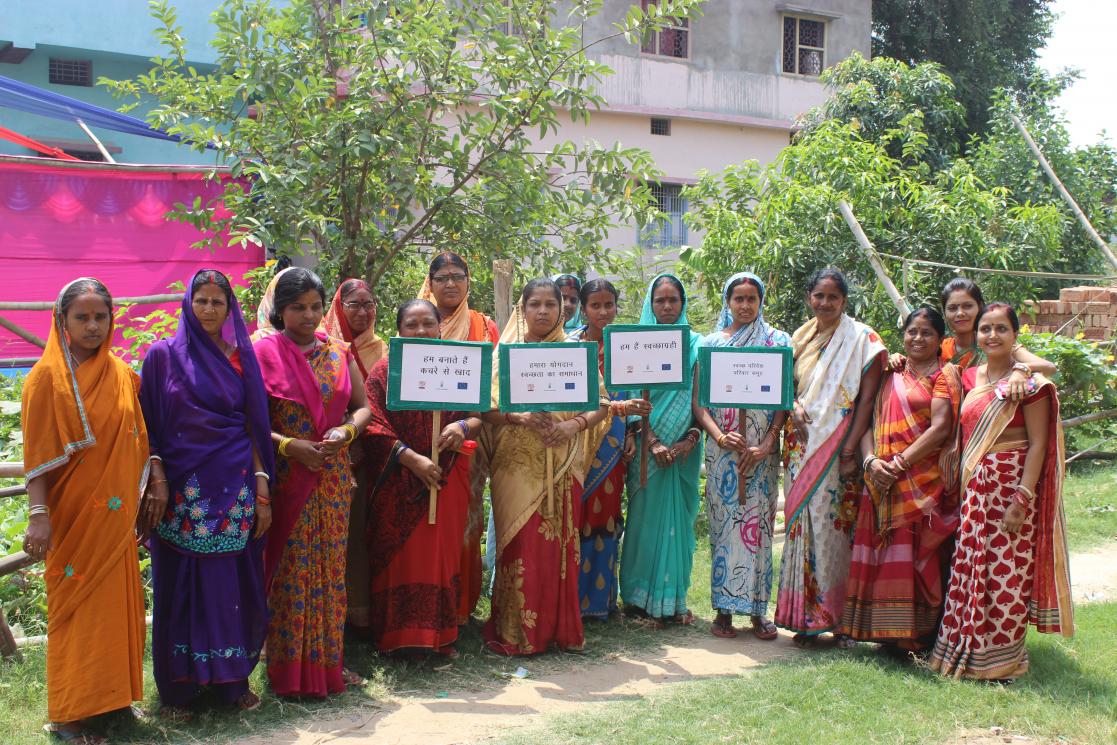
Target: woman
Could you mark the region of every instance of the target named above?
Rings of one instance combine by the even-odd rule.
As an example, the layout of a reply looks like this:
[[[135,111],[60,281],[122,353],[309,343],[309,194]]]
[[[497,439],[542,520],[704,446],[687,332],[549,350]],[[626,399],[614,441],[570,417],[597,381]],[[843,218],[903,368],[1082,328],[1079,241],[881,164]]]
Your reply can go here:
[[[576,275],[565,273],[556,275],[551,278],[558,287],[562,296],[563,306],[564,330],[571,333],[585,324],[581,308],[581,294],[582,282]]]
[[[623,542],[620,582],[624,603],[637,615],[650,619],[653,626],[661,627],[665,618],[689,625],[694,619],[686,604],[695,547],[694,524],[698,509],[698,484],[701,461],[700,431],[694,424],[691,402],[693,389],[689,384],[683,390],[652,391],[649,439],[646,486],[641,486],[639,457],[633,460],[628,469],[629,511]],[[687,324],[685,291],[680,281],[671,274],[659,274],[650,283],[639,322],[643,325],[670,324]],[[692,372],[701,336],[691,331],[688,365]],[[640,448],[641,433],[635,445]]]
[[[387,355],[387,345],[375,333],[376,303],[370,286],[363,279],[346,279],[338,288],[323,321],[322,328],[328,336],[348,343],[360,374],[360,384],[363,385],[375,363]],[[362,467],[364,438],[360,437],[350,446],[350,457],[356,483],[350,514],[346,570],[347,620],[354,629],[367,630],[369,625],[369,592],[368,555],[365,540],[365,528],[368,516],[367,505],[369,483],[366,478],[366,469]]]
[[[860,641],[880,642],[911,651],[925,650],[932,643],[943,603],[945,556],[958,523],[956,490],[958,455],[953,433],[961,396],[961,379],[956,365],[941,362],[938,349],[945,335],[945,321],[937,311],[925,305],[907,316],[902,332],[907,363],[903,370],[886,374],[876,401],[873,425],[860,440],[866,486],[858,510],[846,602],[840,632]]]
[[[625,471],[635,452],[635,435],[626,432],[626,417],[651,413],[650,403],[641,399],[624,400],[627,394],[620,392],[611,395],[610,416],[588,433],[586,473],[583,492],[581,531],[581,566],[578,580],[581,616],[604,619],[617,610],[617,570],[619,541],[624,525],[622,505]],[[604,377],[604,352],[603,329],[616,319],[619,294],[611,282],[603,279],[594,279],[581,286],[579,299],[587,323],[566,336],[568,341],[592,341],[598,344],[599,373]]]
[[[1027,624],[1034,624],[1039,632],[1073,635],[1073,618],[1062,497],[1064,454],[1057,393],[1049,380],[1035,375],[1022,404],[1009,398],[1006,382],[1014,366],[1013,350],[1020,324],[1013,308],[1003,303],[991,303],[977,317],[977,340],[986,362],[967,370],[962,381],[967,392],[960,415],[962,444],[961,469],[962,496],[960,532],[955,547],[944,614],[929,665],[935,671],[958,678],[1010,681],[1027,672],[1029,663],[1025,642]]]
[[[963,370],[981,363],[984,356],[975,341],[975,319],[984,306],[983,296],[979,287],[969,279],[956,277],[945,285],[940,296],[941,303],[946,321],[953,335],[945,338],[941,347],[940,357],[943,364],[950,363]],[[1014,362],[1020,365],[1009,375],[1007,388],[1010,396],[1015,400],[1023,399],[1028,379],[1033,371],[1048,376],[1056,372],[1056,365],[1033,354],[1018,343],[1013,351]],[[894,355],[890,361],[890,369],[897,370],[903,368],[904,360],[902,355]]]
[[[784,509],[786,538],[782,557],[775,623],[796,633],[795,642],[806,645],[820,633],[836,631],[842,617],[851,552],[851,532],[861,491],[856,448],[870,421],[887,351],[875,331],[845,315],[849,289],[842,273],[828,267],[815,273],[809,280],[806,299],[814,317],[793,333],[794,371],[797,396],[792,414],[793,431],[789,435]],[[838,640],[845,647],[847,639]]]
[[[500,655],[526,655],[545,652],[552,644],[563,650],[582,650],[584,637],[578,598],[578,545],[584,457],[584,432],[595,427],[608,414],[607,398],[600,409],[587,413],[556,412],[506,413],[491,410],[482,417],[493,426],[494,447],[491,482],[497,548],[491,616],[482,631],[488,648]],[[507,343],[563,341],[561,296],[552,279],[536,279],[525,284],[519,303],[499,342]],[[549,447],[553,455],[552,505],[547,502],[546,452]],[[499,369],[493,369],[493,404],[499,401]]]
[[[281,270],[274,275],[265,290],[257,309],[257,330],[251,334],[251,339],[253,343],[265,337],[279,332],[272,324],[271,317],[274,306],[275,289],[281,277],[295,267],[288,267]]]
[[[390,411],[387,406],[388,358],[375,363],[366,384],[372,419],[368,429],[367,481],[371,484],[367,538],[371,604],[370,635],[381,651],[426,650],[454,657],[458,656],[452,645],[458,637],[457,613],[461,566],[461,545],[470,496],[469,464],[475,444],[470,440],[480,428],[480,419],[458,411],[443,411],[442,418],[446,423],[439,436],[437,463],[431,457],[433,414],[421,411]],[[431,302],[415,299],[402,304],[397,313],[397,330],[400,337],[438,339],[440,318]],[[438,493],[436,521],[428,524],[430,485],[443,484]]]
[[[772,583],[772,542],[778,498],[779,436],[788,412],[752,409],[707,409],[698,405],[696,396],[692,407],[696,421],[706,433],[706,500],[711,546],[711,601],[717,615],[710,631],[716,636],[729,639],[738,635],[733,626],[733,613],[750,615],[752,633],[761,640],[774,640],[779,632],[766,616]],[[714,347],[790,347],[790,336],[766,323],[762,314],[765,286],[757,275],[743,271],[730,277],[723,289],[723,306],[714,332],[703,339],[702,345]]]
[[[346,616],[344,572],[352,479],[347,448],[370,419],[363,386],[353,384],[360,372],[344,343],[316,331],[322,319],[325,293],[319,278],[304,268],[291,268],[277,282],[270,322],[278,332],[257,342],[255,346],[269,400],[272,440],[278,452],[273,517],[265,554],[265,580],[272,619],[267,638],[268,679],[277,695],[322,697],[363,681],[342,667],[343,630]]]
[[[418,298],[435,303],[441,317],[440,332],[442,339],[497,343],[499,335],[495,322],[487,316],[469,308],[470,273],[466,262],[455,252],[443,252],[433,259]],[[460,601],[458,608],[458,624],[465,624],[469,621],[482,591],[481,536],[484,524],[484,496],[492,448],[487,428],[482,428],[477,437],[478,447],[471,464],[471,498],[465,526],[462,552]]]
[[[114,328],[112,299],[106,287],[96,279],[82,278],[65,285],[55,303],[47,347],[24,382],[21,418],[30,515],[22,549],[36,561],[46,558],[45,576],[48,606],[47,685],[49,731],[60,739],[95,744],[106,740],[88,731],[84,719],[123,708],[143,698],[144,606],[137,551],[137,531],[144,538],[165,509],[165,484],[150,483],[147,435],[138,397],[139,379],[125,363],[110,353]],[[158,468],[153,481],[165,481]]]
[[[250,711],[259,705],[259,697],[249,689],[248,679],[257,663],[267,630],[267,610],[263,582],[263,536],[271,522],[269,483],[274,474],[267,399],[260,371],[240,309],[227,277],[214,269],[196,272],[184,297],[180,322],[174,339],[156,342],[145,356],[140,393],[152,456],[161,464],[172,499],[149,544],[152,558],[153,610],[152,650],[155,678],[166,717],[189,719],[186,708],[200,694],[202,686],[212,686],[222,701]]]

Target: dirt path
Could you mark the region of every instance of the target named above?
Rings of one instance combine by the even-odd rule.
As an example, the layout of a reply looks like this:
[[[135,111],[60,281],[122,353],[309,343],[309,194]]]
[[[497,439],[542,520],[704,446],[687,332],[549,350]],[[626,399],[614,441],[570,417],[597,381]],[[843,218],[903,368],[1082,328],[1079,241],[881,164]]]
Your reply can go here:
[[[789,635],[783,633],[774,642],[761,642],[746,633],[731,641],[698,635],[680,641],[684,646],[665,646],[656,652],[630,656],[618,655],[604,663],[582,666],[536,679],[529,677],[484,690],[449,692],[446,697],[398,697],[333,718],[303,722],[297,727],[242,741],[241,745],[309,745],[375,743],[379,745],[479,743],[518,730],[538,725],[545,715],[577,710],[588,705],[642,698],[662,685],[691,680],[733,676],[796,650]],[[1117,601],[1117,543],[1071,558],[1076,603]],[[992,740],[964,740],[968,743],[1004,742],[995,732]],[[523,666],[532,669],[529,660]]]

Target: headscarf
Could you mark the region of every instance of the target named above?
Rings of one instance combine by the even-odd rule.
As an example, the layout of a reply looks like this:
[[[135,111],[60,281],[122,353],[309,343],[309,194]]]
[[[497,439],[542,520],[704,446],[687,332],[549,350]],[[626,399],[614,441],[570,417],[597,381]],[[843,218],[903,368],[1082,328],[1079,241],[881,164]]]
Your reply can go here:
[[[278,332],[271,323],[270,316],[274,306],[274,296],[279,279],[287,272],[296,267],[287,267],[276,274],[269,283],[257,309],[257,330],[250,336],[254,342]]]
[[[342,291],[348,283],[354,282],[372,294],[372,289],[363,279],[346,279],[339,286],[323,319],[322,328],[329,336],[348,342],[362,375],[362,380],[366,379],[374,363],[387,354],[387,344],[375,334],[376,300],[373,294],[374,306],[370,320],[370,325],[366,330],[355,336],[353,334],[342,306]]]
[[[495,325],[490,329],[484,314],[470,310],[468,302],[469,294],[467,289],[459,305],[449,317],[443,318],[440,324],[440,338],[444,339],[462,341],[496,341],[487,337],[492,335]],[[418,299],[426,300],[438,306],[431,286],[429,272],[418,294]]]
[[[715,333],[719,333],[732,326],[733,320],[730,310],[728,297],[729,289],[735,282],[744,279],[752,280],[759,287],[760,301],[757,317],[751,322],[742,326],[732,337],[728,342],[728,346],[772,346],[771,339],[777,331],[764,320],[763,309],[766,293],[765,283],[755,274],[750,272],[740,272],[731,276],[725,283],[722,290],[722,300],[723,304],[715,326]]]
[[[552,279],[560,288],[564,286],[573,286],[576,292],[580,292],[582,284],[581,279],[575,275],[567,273],[553,275]],[[564,329],[568,332],[574,331],[585,324],[581,306],[580,303],[573,317],[564,323]]]
[[[267,398],[260,369],[237,298],[233,294],[221,335],[224,342],[235,346],[241,373],[203,328],[192,307],[194,279],[211,271],[203,269],[192,278],[182,302],[181,318],[175,337],[153,344],[145,357],[140,395],[153,452],[162,457],[172,499],[168,515],[156,528],[162,538],[182,550],[201,554],[230,553],[244,548],[253,527],[254,497],[252,472],[253,445],[268,476],[274,479],[275,469]]]

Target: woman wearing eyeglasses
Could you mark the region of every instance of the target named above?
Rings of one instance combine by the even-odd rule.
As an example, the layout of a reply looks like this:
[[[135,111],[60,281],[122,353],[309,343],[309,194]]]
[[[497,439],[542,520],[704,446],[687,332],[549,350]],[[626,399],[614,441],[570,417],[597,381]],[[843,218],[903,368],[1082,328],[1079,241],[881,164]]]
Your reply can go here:
[[[484,314],[469,308],[470,273],[466,262],[455,252],[443,252],[434,258],[418,297],[435,303],[441,317],[440,332],[441,339],[498,343],[499,332],[494,321]],[[491,445],[488,427],[483,427],[477,436],[478,446],[471,468],[472,491],[467,518],[462,552],[461,589],[458,611],[458,624],[467,623],[480,596],[482,584],[482,572],[480,542],[483,526],[483,494],[488,476]]]
[[[387,355],[387,345],[375,332],[377,304],[371,288],[365,280],[352,278],[340,283],[322,323],[322,329],[328,336],[348,343],[360,373],[362,386],[375,362]],[[365,537],[369,485],[365,468],[356,467],[365,460],[365,438],[362,434],[351,445],[349,451],[356,483],[350,514],[346,575],[347,601],[347,620],[350,626],[364,632],[369,626],[370,600],[369,595],[368,554]]]

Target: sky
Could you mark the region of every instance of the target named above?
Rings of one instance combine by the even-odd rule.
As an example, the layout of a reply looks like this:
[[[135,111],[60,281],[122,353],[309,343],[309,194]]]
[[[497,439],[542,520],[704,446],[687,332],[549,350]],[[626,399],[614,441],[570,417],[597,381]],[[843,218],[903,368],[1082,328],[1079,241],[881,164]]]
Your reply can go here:
[[[1105,128],[1110,142],[1117,142],[1117,68],[1114,64],[1112,33],[1117,26],[1117,0],[1054,0],[1050,7],[1058,16],[1047,46],[1040,54],[1040,64],[1049,71],[1056,72],[1064,68],[1079,68],[1081,78],[1059,98],[1058,105],[1063,109],[1072,143],[1078,147],[1098,142],[1100,132]]]

